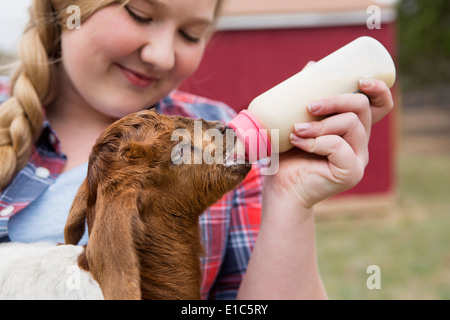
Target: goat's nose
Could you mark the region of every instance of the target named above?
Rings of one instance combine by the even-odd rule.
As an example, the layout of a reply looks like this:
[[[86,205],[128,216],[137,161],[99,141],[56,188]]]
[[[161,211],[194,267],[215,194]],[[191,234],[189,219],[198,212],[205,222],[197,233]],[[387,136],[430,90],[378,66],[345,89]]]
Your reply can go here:
[[[226,125],[221,122],[217,122],[215,126],[215,128],[221,132],[223,134],[225,133],[228,128]]]

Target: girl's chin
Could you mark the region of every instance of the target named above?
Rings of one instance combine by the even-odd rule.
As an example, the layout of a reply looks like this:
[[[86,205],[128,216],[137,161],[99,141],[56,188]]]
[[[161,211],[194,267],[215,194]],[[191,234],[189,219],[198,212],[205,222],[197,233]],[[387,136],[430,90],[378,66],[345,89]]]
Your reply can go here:
[[[122,118],[130,114],[151,108],[155,105],[162,99],[170,93],[170,90],[167,92],[159,87],[157,90],[149,90],[141,92],[134,92],[134,91],[122,86],[113,88],[109,87],[107,90],[97,91],[99,94],[93,99],[97,102],[90,105],[97,105],[97,110],[111,117],[118,119]]]
[[[153,105],[146,106],[141,103],[131,104],[129,102],[120,104],[116,101],[112,103],[104,102],[100,103],[102,104],[97,104],[94,108],[100,113],[107,117],[114,119],[120,119],[130,114],[144,110],[149,108]]]
[[[124,108],[116,110],[110,110],[112,111],[108,112],[108,115],[114,119],[120,119],[129,115],[133,113],[139,112],[146,109],[148,109],[152,106],[142,106],[144,107],[136,108]]]
[[[153,106],[159,102],[159,100],[155,99],[143,101],[142,99],[122,98],[124,97],[116,99],[107,99],[110,101],[103,101],[98,105],[97,109],[106,115],[113,118],[119,119],[124,117],[130,114],[151,108]]]

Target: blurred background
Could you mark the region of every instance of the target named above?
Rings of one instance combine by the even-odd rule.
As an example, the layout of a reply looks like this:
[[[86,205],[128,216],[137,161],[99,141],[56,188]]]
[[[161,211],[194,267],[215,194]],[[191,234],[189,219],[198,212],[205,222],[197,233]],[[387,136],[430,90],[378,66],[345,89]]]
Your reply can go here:
[[[253,98],[302,69],[308,61],[319,59],[360,36],[372,36],[385,45],[395,59],[398,70],[398,81],[392,90],[397,107],[386,119],[375,125],[370,146],[371,162],[360,185],[346,193],[321,204],[317,209],[317,244],[321,273],[331,299],[450,299],[450,38],[450,0],[320,0],[227,0],[218,31],[211,41],[202,64],[194,76],[183,84],[181,89],[226,102],[237,111],[246,107]],[[0,1],[0,65],[14,60],[19,37],[27,20],[27,10],[30,0]],[[380,271],[381,288],[370,290],[367,286],[367,267],[377,265]]]

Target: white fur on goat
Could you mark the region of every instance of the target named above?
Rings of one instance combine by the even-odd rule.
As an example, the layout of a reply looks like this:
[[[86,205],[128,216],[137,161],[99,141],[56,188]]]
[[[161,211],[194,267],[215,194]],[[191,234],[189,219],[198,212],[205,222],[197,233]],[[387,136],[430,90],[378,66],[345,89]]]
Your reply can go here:
[[[8,299],[13,300],[17,299],[24,300],[97,300],[104,299],[99,285],[92,277],[90,273],[82,270],[77,264],[77,260],[84,247],[67,245],[59,246],[45,243],[29,244],[6,243],[0,245],[0,300]]]

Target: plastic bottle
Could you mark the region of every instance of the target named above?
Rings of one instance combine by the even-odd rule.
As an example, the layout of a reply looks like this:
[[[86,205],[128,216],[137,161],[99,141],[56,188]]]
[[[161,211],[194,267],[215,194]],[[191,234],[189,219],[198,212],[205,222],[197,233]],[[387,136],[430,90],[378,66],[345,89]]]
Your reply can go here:
[[[247,159],[252,158],[250,162],[268,157],[274,152],[280,153],[290,150],[293,146],[290,142],[290,136],[296,123],[310,122],[318,119],[310,114],[307,107],[310,102],[346,93],[356,93],[359,89],[359,79],[375,79],[383,81],[391,88],[394,84],[396,76],[396,69],[392,58],[384,46],[376,40],[370,37],[361,37],[350,43],[259,96],[252,101],[247,110],[242,111],[237,117],[230,122],[229,127],[235,130],[240,142],[244,144]],[[272,129],[279,129],[279,139],[272,139],[271,135]],[[249,155],[252,150],[256,150],[251,158]]]

